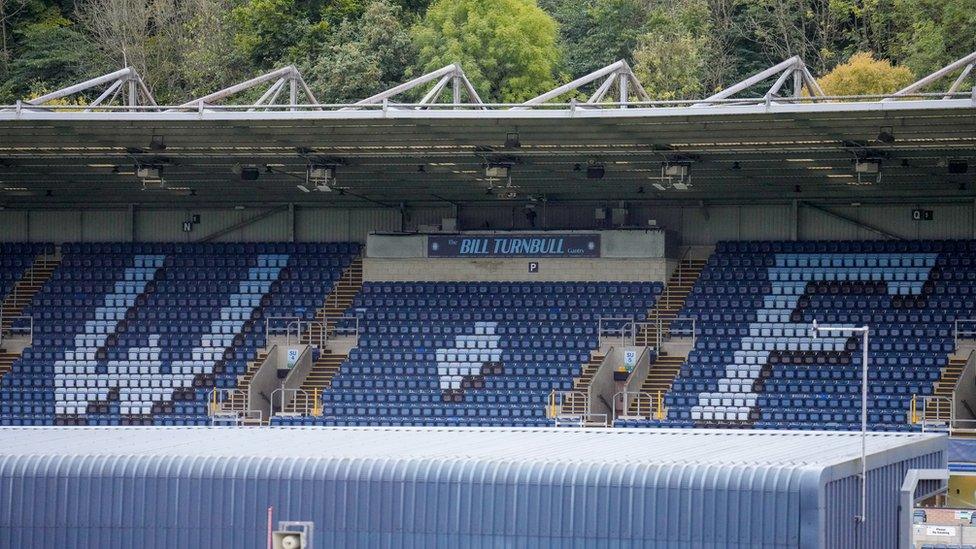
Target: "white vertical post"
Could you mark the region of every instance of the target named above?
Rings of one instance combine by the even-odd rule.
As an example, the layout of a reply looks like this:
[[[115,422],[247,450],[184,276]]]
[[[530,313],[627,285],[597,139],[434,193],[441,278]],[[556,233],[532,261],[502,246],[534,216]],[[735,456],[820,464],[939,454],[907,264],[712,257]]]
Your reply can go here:
[[[619,91],[619,101],[621,104],[619,108],[626,108],[626,103],[628,102],[629,94],[628,86],[629,82],[629,78],[628,74],[621,72],[618,78],[619,84],[618,83]]]
[[[860,516],[854,518],[863,524],[866,520],[867,492],[866,441],[867,433],[868,363],[869,329],[867,325],[860,327],[832,326],[819,326],[815,320],[812,326],[813,337],[817,336],[819,332],[835,332],[851,334],[862,333],[862,387],[861,394],[862,398],[861,407],[861,511]]]

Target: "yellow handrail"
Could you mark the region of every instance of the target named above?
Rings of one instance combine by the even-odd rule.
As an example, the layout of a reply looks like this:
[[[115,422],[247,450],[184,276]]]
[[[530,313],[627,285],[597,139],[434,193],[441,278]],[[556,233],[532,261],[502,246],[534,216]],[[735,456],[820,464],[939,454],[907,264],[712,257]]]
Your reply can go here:
[[[664,408],[663,399],[663,395],[660,389],[657,393],[657,402],[656,419],[661,420],[665,419],[666,415],[666,412]]]
[[[312,415],[317,417],[322,415],[322,410],[319,399],[318,394],[318,387],[313,390],[313,400]]]

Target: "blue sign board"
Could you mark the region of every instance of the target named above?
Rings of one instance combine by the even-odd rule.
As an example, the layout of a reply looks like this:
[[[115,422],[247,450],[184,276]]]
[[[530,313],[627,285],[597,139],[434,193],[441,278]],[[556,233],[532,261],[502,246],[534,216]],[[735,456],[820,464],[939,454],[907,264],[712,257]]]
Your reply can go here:
[[[600,257],[601,251],[600,234],[577,234],[573,233],[555,234],[548,234],[468,235],[428,236],[428,257],[461,258],[551,258]]]

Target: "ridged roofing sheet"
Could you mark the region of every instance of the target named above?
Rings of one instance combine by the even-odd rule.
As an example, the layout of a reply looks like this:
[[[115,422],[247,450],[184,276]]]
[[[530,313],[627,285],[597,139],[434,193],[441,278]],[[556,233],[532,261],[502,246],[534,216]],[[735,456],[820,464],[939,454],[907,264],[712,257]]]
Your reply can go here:
[[[419,428],[73,428],[0,428],[0,547],[118,548],[263,548],[265,511],[273,505],[277,519],[314,521],[317,547],[455,548],[460,547],[722,549],[853,547],[887,549],[898,546],[899,488],[908,468],[945,468],[945,436],[916,434],[870,434],[868,522],[857,526],[860,436],[856,433],[748,431]]]
[[[383,457],[410,459],[512,459],[537,462],[666,463],[725,465],[827,466],[848,461],[860,455],[860,433],[818,432],[662,429],[656,430],[612,429],[417,428],[272,428],[142,427],[103,428],[76,427],[50,428],[0,428],[0,456],[29,455],[137,455],[214,457],[370,458]],[[875,454],[940,436],[928,434],[869,433],[868,454]]]

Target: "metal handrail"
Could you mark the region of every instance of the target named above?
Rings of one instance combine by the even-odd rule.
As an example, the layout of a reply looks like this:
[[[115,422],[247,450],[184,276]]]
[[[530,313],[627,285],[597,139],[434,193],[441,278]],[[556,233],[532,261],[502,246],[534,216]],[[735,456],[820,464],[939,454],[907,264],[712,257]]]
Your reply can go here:
[[[613,416],[612,420],[614,425],[618,419],[665,419],[666,415],[666,409],[663,404],[663,395],[660,391],[656,394],[640,391],[622,391],[613,395],[611,403]],[[634,415],[629,414],[629,410],[635,402],[639,411],[642,407],[641,404],[645,403],[650,416]],[[621,414],[616,413],[618,409],[622,410]],[[623,405],[618,408],[617,403]]]
[[[30,315],[18,315],[13,317],[9,317],[8,319],[11,323],[9,331],[12,335],[16,330],[14,324],[17,320],[24,319],[29,319],[28,335],[29,345],[33,345],[34,325],[34,318]],[[4,338],[5,330],[1,329],[4,321],[2,309],[0,309],[0,345],[2,345]]]
[[[247,394],[238,388],[214,388],[209,392],[208,403],[208,414],[212,425],[225,421],[233,421],[235,425],[240,425],[246,422],[255,422],[259,425],[263,423],[263,415],[261,410],[248,410]],[[228,406],[232,400],[234,396],[241,396],[242,406]]]
[[[270,412],[270,416],[281,415],[299,415],[308,416],[315,407],[314,403],[307,392],[300,388],[282,388],[284,387],[273,390],[270,396],[271,407]],[[290,403],[297,412],[285,412],[284,399],[287,394],[293,395]],[[276,394],[278,397],[277,402],[281,404],[276,412]]]
[[[324,349],[327,337],[326,326],[322,322],[316,321],[309,321],[298,320],[288,323],[286,331],[286,346],[292,345],[292,329],[294,328],[296,338],[295,343],[297,345],[302,343],[303,326],[308,336],[308,344],[315,345],[320,349]],[[312,334],[312,328],[319,327],[318,338],[318,342]]]
[[[344,281],[353,286],[353,280],[352,267],[356,259],[355,257],[336,281],[331,292],[332,300],[332,306],[338,309],[339,301],[339,292],[337,291],[339,283]]]
[[[657,318],[657,348],[660,348],[662,342],[670,340],[675,335],[690,335],[692,346],[695,344],[697,335],[697,319],[693,317],[676,317],[667,321],[666,328],[664,319]],[[672,325],[677,321],[691,322],[691,329],[681,329],[675,330]]]
[[[956,319],[953,323],[953,330],[954,346],[957,351],[958,349],[960,339],[976,339],[976,319]],[[969,329],[964,329],[967,325],[973,327]]]
[[[636,345],[636,338],[635,319],[632,317],[600,317],[598,320],[598,342],[601,348],[605,338],[610,339],[634,346]],[[618,328],[607,326],[604,323],[623,322],[623,324]]]
[[[943,396],[930,395],[922,397],[921,426],[923,432],[947,432],[951,435],[953,427],[953,422],[955,415],[955,409],[953,399]]]
[[[601,423],[603,427],[610,427],[609,415],[601,413],[587,413],[577,416],[566,416],[554,418],[554,427],[570,426],[582,428],[588,427],[590,423]]]
[[[546,410],[547,416],[551,419],[555,419],[563,414],[563,408],[567,405],[567,401],[571,399],[581,399],[576,403],[582,402],[584,411],[589,411],[589,396],[587,391],[577,390],[560,390],[554,389],[550,391]],[[574,417],[580,415],[576,413],[569,414]],[[584,415],[588,412],[583,412]]]
[[[265,317],[265,337],[266,339],[270,337],[272,328],[275,321],[287,321],[289,322],[297,320],[301,320],[301,317],[295,316],[274,316],[270,317]],[[288,324],[286,322],[285,329],[287,333]],[[280,333],[276,328],[275,333]]]

